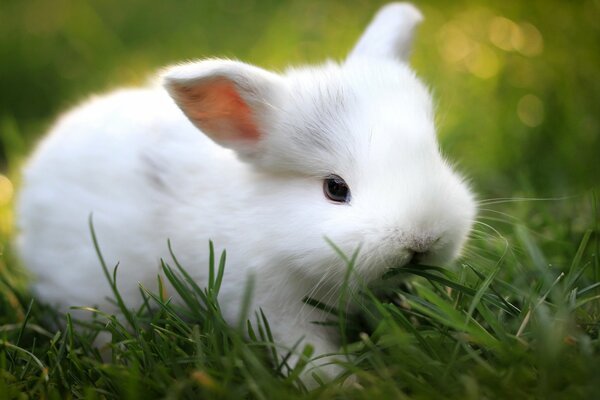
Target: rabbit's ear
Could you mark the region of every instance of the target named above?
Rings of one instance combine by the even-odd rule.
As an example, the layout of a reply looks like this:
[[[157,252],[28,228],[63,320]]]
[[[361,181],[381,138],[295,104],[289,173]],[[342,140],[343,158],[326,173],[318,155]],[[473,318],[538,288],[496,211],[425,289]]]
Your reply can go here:
[[[396,59],[407,63],[409,57],[413,40],[414,31],[416,27],[423,19],[421,12],[414,6],[409,3],[390,3],[380,9],[359,40],[349,55],[348,59],[369,57],[373,58]]]
[[[272,104],[277,104],[277,100],[283,89],[282,78],[278,75],[241,62],[225,60],[207,60],[173,67],[167,70],[163,76],[164,86],[180,108],[193,124],[214,141],[219,144],[237,151],[242,157],[254,157],[259,150],[259,145],[266,132],[274,110]]]

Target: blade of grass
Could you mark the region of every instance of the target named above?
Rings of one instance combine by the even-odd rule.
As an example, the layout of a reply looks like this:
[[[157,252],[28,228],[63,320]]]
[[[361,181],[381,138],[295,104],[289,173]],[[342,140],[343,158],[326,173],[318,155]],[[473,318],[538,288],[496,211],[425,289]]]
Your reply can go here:
[[[117,287],[116,278],[118,263],[113,270],[112,278],[101,251],[95,231],[93,221],[93,214],[89,214],[89,224],[93,245],[101,265],[102,269],[112,291],[121,312],[135,332],[138,331],[139,328],[135,319],[127,307]]]

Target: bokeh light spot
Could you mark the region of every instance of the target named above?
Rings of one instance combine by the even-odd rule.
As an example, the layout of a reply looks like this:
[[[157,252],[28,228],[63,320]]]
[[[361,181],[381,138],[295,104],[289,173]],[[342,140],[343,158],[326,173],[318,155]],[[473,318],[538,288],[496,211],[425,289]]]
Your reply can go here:
[[[459,62],[469,55],[475,46],[473,42],[460,27],[459,25],[453,22],[447,22],[440,30],[438,34],[439,40],[439,47],[442,58],[448,63],[455,63]]]
[[[0,174],[0,206],[3,206],[9,203],[12,198],[14,189],[11,181],[4,175]]]
[[[489,38],[492,43],[499,48],[506,51],[513,51],[516,45],[520,46],[523,39],[523,35],[518,25],[511,20],[503,17],[494,17],[491,22],[489,28]]]
[[[520,31],[522,32],[522,36],[523,40],[518,43],[515,43],[515,49],[524,55],[529,56],[535,56],[541,54],[543,50],[543,39],[542,35],[538,29],[533,25],[529,23],[524,23],[520,25]]]
[[[474,75],[482,79],[487,79],[496,75],[500,68],[500,61],[494,51],[488,47],[483,45],[479,45],[474,52],[471,53],[465,60],[465,64],[468,70]]]
[[[529,94],[522,97],[519,101],[517,107],[517,114],[519,118],[523,124],[529,127],[534,127],[538,126],[543,122],[544,118],[544,105],[540,98],[531,94]]]
[[[533,25],[527,22],[518,24],[504,17],[494,17],[490,23],[489,28],[489,40],[497,47],[506,51],[517,51],[526,56],[533,56],[541,54],[543,50],[543,37],[539,30]]]

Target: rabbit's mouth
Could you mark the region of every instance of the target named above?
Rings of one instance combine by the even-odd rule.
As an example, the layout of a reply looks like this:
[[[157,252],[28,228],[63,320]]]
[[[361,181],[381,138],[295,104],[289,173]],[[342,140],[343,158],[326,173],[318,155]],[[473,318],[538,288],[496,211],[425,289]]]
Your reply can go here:
[[[359,257],[357,261],[356,270],[366,282],[373,282],[379,280],[391,271],[402,269],[408,269],[413,268],[424,269],[434,267],[446,267],[455,257],[454,245],[437,238],[437,240],[432,240],[430,246],[418,248],[416,246],[395,248],[393,252],[388,248],[379,246],[363,252]]]
[[[357,260],[356,271],[364,281],[368,283],[380,280],[388,271],[404,267],[410,265],[413,260],[414,254],[412,251],[404,250],[391,254],[380,248],[375,248],[370,251],[366,251],[361,254]]]

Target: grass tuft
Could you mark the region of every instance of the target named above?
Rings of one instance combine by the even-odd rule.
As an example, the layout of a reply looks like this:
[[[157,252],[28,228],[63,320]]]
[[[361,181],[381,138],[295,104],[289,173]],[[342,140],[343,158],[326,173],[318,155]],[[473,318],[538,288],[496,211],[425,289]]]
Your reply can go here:
[[[110,270],[103,259],[90,216],[90,230],[105,276],[111,287],[119,316],[91,307],[73,307],[91,314],[84,320],[61,314],[32,299],[26,290],[11,283],[18,275],[2,274],[2,323],[0,327],[0,391],[5,398],[44,398],[125,399],[150,398],[342,398],[363,399],[374,398],[594,398],[600,388],[595,372],[600,365],[600,284],[595,278],[598,272],[598,231],[593,227],[584,231],[571,256],[554,265],[533,233],[520,224],[494,238],[471,257],[464,258],[455,269],[414,265],[389,270],[375,286],[350,285],[358,252],[346,257],[333,243],[329,243],[348,265],[340,299],[334,308],[307,297],[306,305],[326,309],[341,335],[340,359],[348,374],[309,392],[299,379],[314,353],[311,345],[284,350],[274,342],[267,315],[261,310],[246,309],[237,327],[226,324],[217,298],[226,266],[226,252],[216,256],[213,243],[209,243],[208,280],[205,287],[194,281],[180,262],[169,242],[171,262],[163,260],[155,288],[140,287],[142,306],[134,310],[125,303],[117,290],[118,266]],[[291,350],[303,354],[295,365],[289,365]],[[252,296],[252,284],[246,288],[245,305]],[[106,346],[98,347],[98,338],[108,338]],[[341,384],[350,373],[354,377]]]

